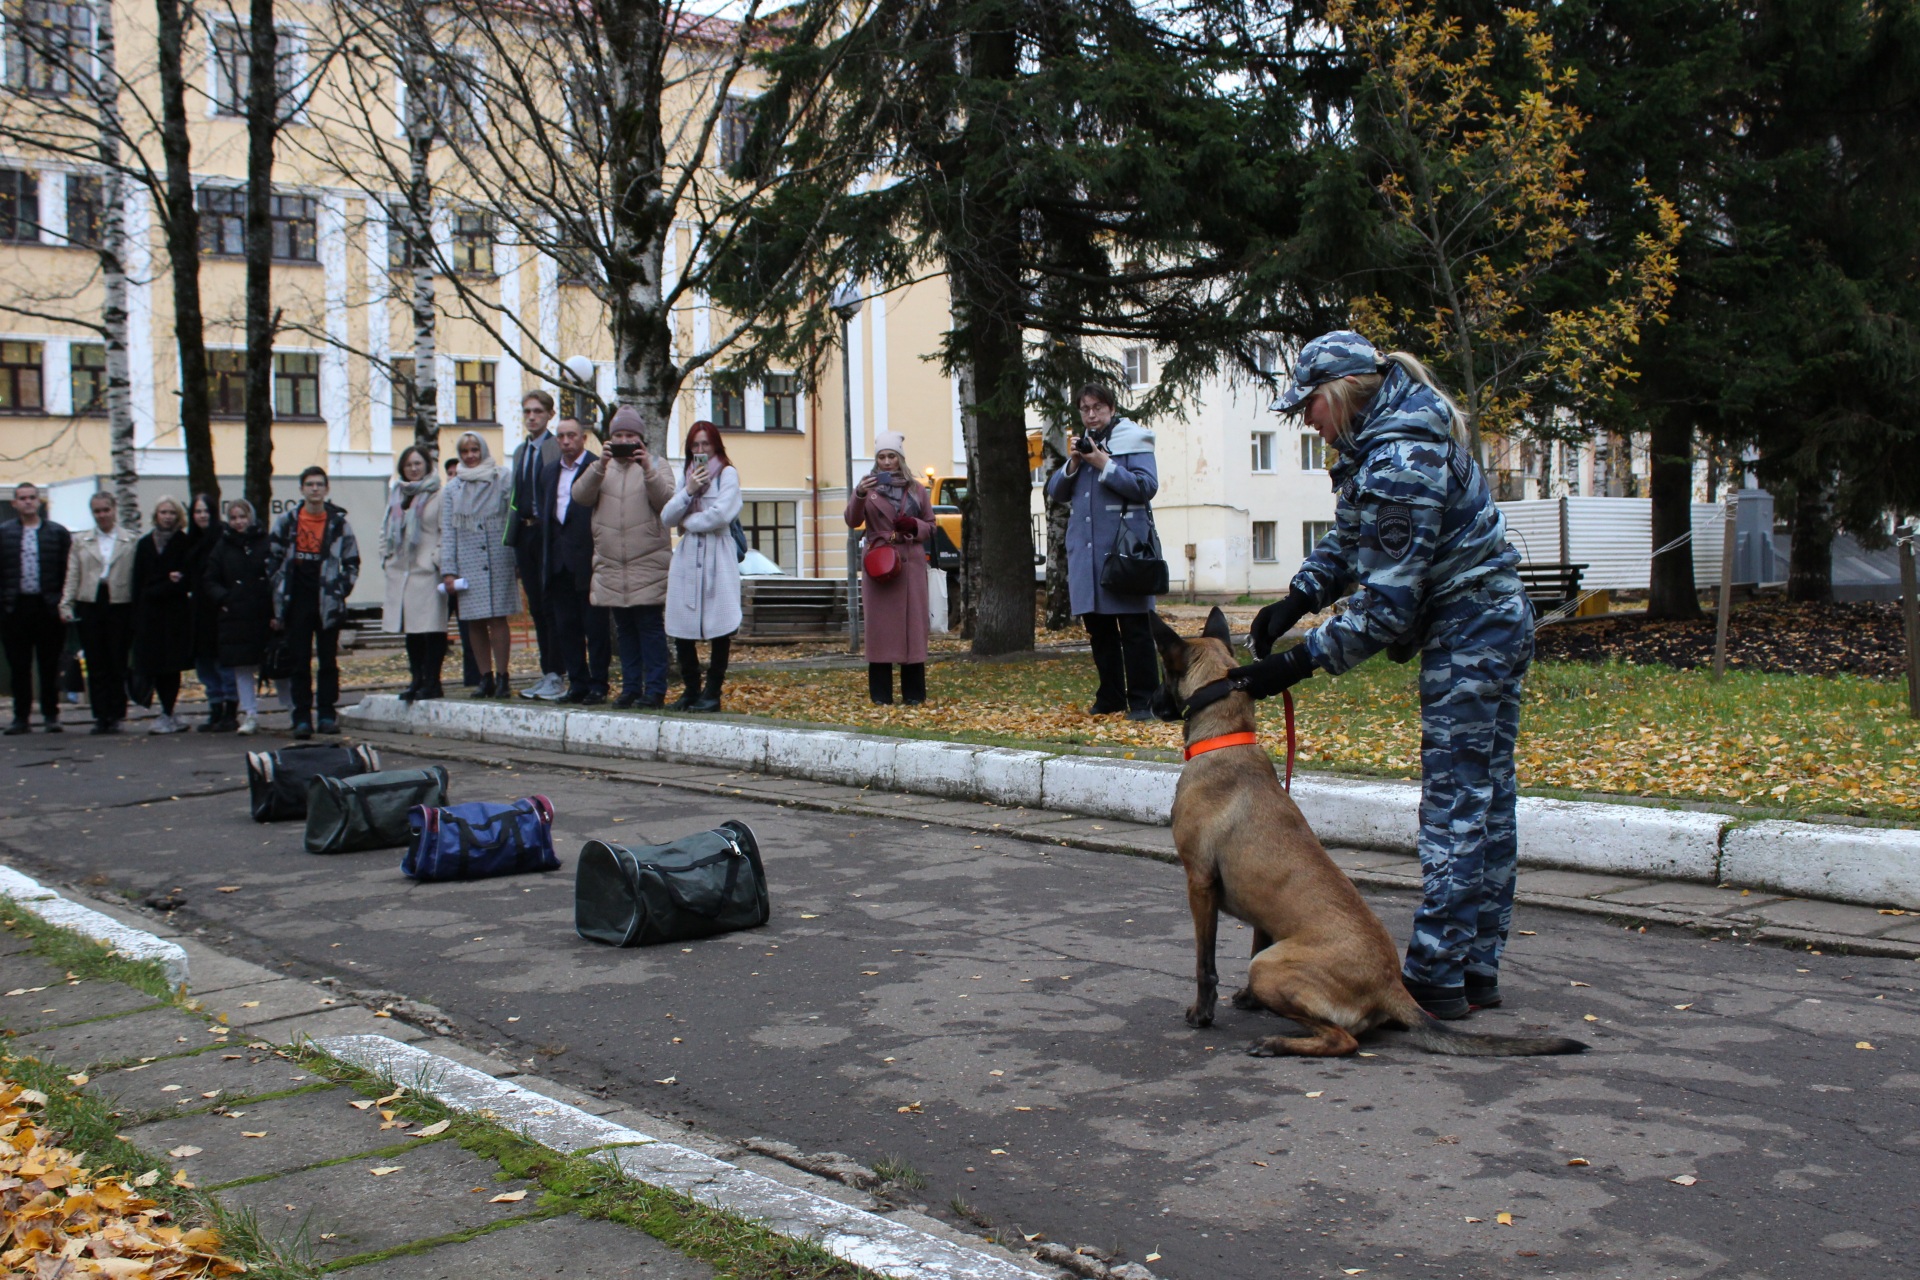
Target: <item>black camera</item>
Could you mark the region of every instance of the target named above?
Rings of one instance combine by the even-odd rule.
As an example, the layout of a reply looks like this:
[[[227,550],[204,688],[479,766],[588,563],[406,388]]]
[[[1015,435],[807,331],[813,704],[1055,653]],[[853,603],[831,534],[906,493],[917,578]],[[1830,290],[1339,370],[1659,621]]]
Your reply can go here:
[[[1076,438],[1074,446],[1078,453],[1089,455],[1093,452],[1095,447],[1090,437],[1084,434]]]
[[[641,446],[638,442],[610,442],[607,446],[607,453],[611,456],[617,458],[631,458],[636,456]]]

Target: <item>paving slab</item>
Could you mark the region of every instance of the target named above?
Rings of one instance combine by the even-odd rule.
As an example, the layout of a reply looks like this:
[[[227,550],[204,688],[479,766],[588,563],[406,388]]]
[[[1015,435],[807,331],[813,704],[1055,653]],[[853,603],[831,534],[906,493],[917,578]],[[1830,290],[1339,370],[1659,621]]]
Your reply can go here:
[[[1638,886],[1600,895],[1599,900],[1614,903],[1666,907],[1683,910],[1692,914],[1718,914],[1750,911],[1758,905],[1781,900],[1777,896],[1754,894],[1743,897],[1739,889],[1721,889],[1713,886],[1680,882],[1663,882]],[[1534,873],[1523,873],[1523,879],[1532,887]]]
[[[344,1087],[235,1107],[239,1115],[202,1113],[139,1125],[125,1131],[125,1136],[152,1154],[161,1155],[181,1147],[201,1148],[193,1155],[173,1158],[203,1187],[266,1174],[281,1174],[323,1162],[403,1145],[407,1140],[396,1130],[381,1131],[379,1109],[356,1110],[347,1104],[359,1095]],[[246,1132],[265,1132],[267,1139],[245,1138]]]
[[[302,1036],[317,1039],[329,1036],[373,1032],[408,1041],[424,1038],[428,1033],[394,1018],[378,1018],[374,1010],[358,1004],[344,1004],[322,1009],[318,1012],[277,1019],[246,1027],[245,1035],[287,1044]]]
[[[45,986],[66,982],[65,971],[36,955],[27,952],[0,957],[0,985],[0,992],[26,987]],[[0,999],[0,1018],[10,1010],[10,999]]]
[[[1899,918],[1880,916],[1876,908],[1821,901],[1788,899],[1760,905],[1753,913],[1768,925],[1841,935],[1875,937],[1894,927]]]
[[[237,1028],[251,1027],[288,1018],[353,1007],[349,1002],[319,984],[283,977],[273,981],[233,990],[206,1001],[208,1009],[227,1015],[229,1024]]]
[[[1327,851],[1334,862],[1344,870],[1369,870],[1410,874],[1417,877],[1419,873],[1418,859],[1382,851],[1331,848]]]
[[[162,1115],[208,1107],[220,1102],[235,1103],[248,1097],[313,1086],[319,1079],[307,1068],[271,1052],[236,1046],[228,1050],[141,1064],[95,1076],[91,1086],[120,1110],[139,1119],[157,1119]],[[218,1099],[205,1099],[203,1093],[218,1090]]]
[[[1613,876],[1569,871],[1522,868],[1519,874],[1519,883],[1527,893],[1573,898],[1591,898],[1646,886],[1649,881]]]
[[[334,1273],[348,1280],[707,1280],[715,1274],[707,1264],[682,1255],[642,1232],[609,1222],[562,1217],[521,1223],[462,1242],[350,1268]]]
[[[288,1245],[303,1236],[315,1259],[322,1264],[465,1231],[536,1212],[539,1189],[525,1182],[504,1179],[496,1166],[446,1140],[428,1142],[402,1154],[329,1165],[222,1191],[219,1198],[230,1208],[252,1209],[264,1237]],[[490,1203],[494,1195],[525,1188],[530,1192],[524,1201],[506,1204]],[[372,1169],[398,1167],[394,1173],[374,1177]]]
[[[172,1007],[161,1007],[114,1018],[43,1030],[22,1035],[9,1044],[10,1052],[74,1069],[93,1070],[107,1064],[132,1063],[143,1057],[158,1058],[193,1052],[209,1042],[206,1020]]]
[[[163,1005],[151,995],[120,984],[84,981],[70,982],[56,972],[54,984],[41,991],[30,991],[0,1002],[0,1025],[16,1033],[28,1033],[43,1029],[80,1023],[104,1017],[113,1017]]]

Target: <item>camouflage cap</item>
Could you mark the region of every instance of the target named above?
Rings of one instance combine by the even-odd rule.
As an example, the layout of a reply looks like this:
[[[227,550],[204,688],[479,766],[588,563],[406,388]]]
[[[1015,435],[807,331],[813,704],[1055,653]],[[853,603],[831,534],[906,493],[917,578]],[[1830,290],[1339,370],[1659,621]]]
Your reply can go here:
[[[1376,348],[1361,334],[1346,329],[1327,333],[1310,341],[1301,350],[1292,370],[1292,385],[1272,406],[1274,412],[1287,413],[1297,411],[1320,385],[1339,377],[1377,373],[1381,370],[1382,362]]]

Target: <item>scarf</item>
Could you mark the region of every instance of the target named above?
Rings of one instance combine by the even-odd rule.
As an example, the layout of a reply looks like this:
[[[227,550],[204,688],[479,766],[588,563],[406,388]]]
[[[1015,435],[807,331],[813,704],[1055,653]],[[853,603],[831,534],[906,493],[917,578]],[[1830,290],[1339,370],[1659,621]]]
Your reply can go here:
[[[876,481],[875,494],[884,497],[892,507],[896,517],[905,514],[920,516],[919,503],[912,499],[912,477],[903,469],[892,473],[876,471],[871,473]]]
[[[156,526],[151,532],[156,553],[164,553],[169,543],[178,531],[172,530],[164,530]]]
[[[400,481],[392,490],[382,529],[383,543],[389,555],[402,547],[410,554],[418,548],[422,536],[421,513],[428,497],[441,489],[440,477],[430,468],[428,474],[415,481]]]
[[[455,528],[465,531],[481,530],[505,505],[508,496],[503,486],[503,473],[493,460],[484,439],[479,439],[482,456],[480,464],[470,466],[462,460],[455,473],[460,483],[452,488],[446,505],[450,505]]]

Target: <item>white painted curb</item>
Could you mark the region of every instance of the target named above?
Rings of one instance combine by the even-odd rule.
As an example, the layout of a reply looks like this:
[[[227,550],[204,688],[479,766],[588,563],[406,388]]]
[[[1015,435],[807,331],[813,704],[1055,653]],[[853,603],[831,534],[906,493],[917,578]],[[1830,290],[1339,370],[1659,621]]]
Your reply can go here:
[[[664,1142],[420,1048],[382,1036],[362,1034],[319,1039],[312,1043],[331,1056],[432,1096],[457,1111],[484,1115],[563,1155],[602,1148],[624,1173],[640,1182],[681,1193],[712,1208],[750,1219],[781,1235],[812,1240],[844,1261],[902,1280],[1040,1280],[1040,1274],[825,1197],[799,1189],[676,1144]]]
[[[1165,825],[1182,765],[889,737],[845,731],[743,725],[733,722],[438,700],[409,706],[391,695],[375,695],[346,710],[341,719],[355,727],[637,759],[712,764],[831,782]],[[1869,905],[1920,908],[1920,832],[1786,822],[1743,825],[1728,815],[1630,804],[1521,798],[1517,804],[1521,865],[1700,883],[1726,883]],[[1415,854],[1420,790],[1415,783],[1354,781],[1324,776],[1298,776],[1292,794],[1323,843],[1334,846]]]
[[[189,960],[181,946],[124,924],[90,908],[71,901],[11,868],[0,867],[0,893],[49,923],[75,931],[107,947],[120,956],[137,961],[156,962],[176,989],[187,987],[189,980]]]

